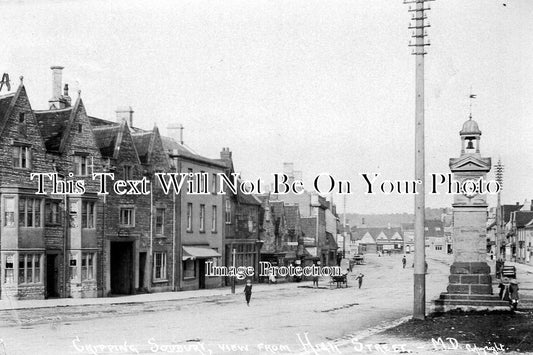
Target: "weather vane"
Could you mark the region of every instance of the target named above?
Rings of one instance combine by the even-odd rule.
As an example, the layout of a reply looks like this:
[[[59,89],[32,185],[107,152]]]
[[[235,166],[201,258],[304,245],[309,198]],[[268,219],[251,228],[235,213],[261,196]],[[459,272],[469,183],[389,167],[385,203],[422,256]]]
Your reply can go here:
[[[475,94],[473,94],[472,87],[471,85],[470,95],[469,96],[470,102],[469,106],[470,105],[469,111],[470,111],[469,115],[470,121],[472,118],[472,111],[473,99],[474,99],[478,96]]]

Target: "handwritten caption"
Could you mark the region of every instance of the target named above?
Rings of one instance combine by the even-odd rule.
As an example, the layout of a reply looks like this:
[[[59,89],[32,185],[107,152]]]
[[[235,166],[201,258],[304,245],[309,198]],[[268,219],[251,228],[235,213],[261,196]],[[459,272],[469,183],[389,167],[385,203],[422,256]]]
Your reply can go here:
[[[126,341],[120,344],[91,344],[85,343],[78,337],[72,340],[72,344],[75,350],[79,353],[96,355],[101,354],[126,353],[130,354],[153,353],[176,353],[209,355],[223,353],[253,353],[285,354],[290,353],[316,355],[327,355],[342,354],[347,350],[351,353],[357,353],[366,354],[370,353],[385,354],[401,354],[414,352],[404,343],[391,344],[381,343],[365,343],[353,338],[342,346],[333,341],[323,341],[313,342],[308,333],[296,333],[296,345],[259,343],[254,345],[246,344],[208,344],[199,341],[180,343],[160,343],[154,338],[150,338],[143,344],[130,344]],[[445,352],[462,350],[478,355],[498,355],[506,352],[503,344],[494,342],[488,345],[483,346],[467,343],[461,343],[455,338],[443,338],[439,337],[431,339],[432,350],[436,352],[445,351]],[[4,343],[0,338],[0,350]]]

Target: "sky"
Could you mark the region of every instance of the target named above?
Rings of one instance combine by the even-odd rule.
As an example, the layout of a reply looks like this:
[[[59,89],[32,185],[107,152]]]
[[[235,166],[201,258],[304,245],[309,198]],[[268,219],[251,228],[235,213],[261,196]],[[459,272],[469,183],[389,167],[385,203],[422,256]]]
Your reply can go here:
[[[206,157],[217,158],[223,146],[233,151],[234,166],[244,179],[271,181],[272,174],[283,172],[283,162],[292,162],[303,174],[305,186],[311,190],[313,179],[322,172],[352,183],[352,193],[346,197],[346,212],[365,213],[413,212],[413,194],[364,194],[366,185],[360,173],[380,173],[378,180],[414,180],[414,152],[415,60],[408,45],[410,38],[408,5],[399,0],[346,1],[330,0],[242,0],[206,1],[90,0],[0,0],[0,32],[2,36],[0,72],[8,72],[15,84],[22,74],[33,109],[46,109],[52,90],[50,65],[64,65],[63,80],[70,85],[70,95],[75,98],[79,89],[89,115],[113,120],[118,106],[133,106],[136,127],[151,129],[155,123],[166,135],[177,135],[166,127],[183,123],[185,144]],[[460,129],[469,116],[470,93],[478,95],[472,104],[472,114],[482,131],[481,154],[505,165],[503,203],[513,203],[533,198],[529,172],[533,171],[533,84],[533,2],[529,0],[443,0],[430,2],[428,37],[431,44],[425,57],[426,176],[449,172],[449,158],[460,156]],[[449,194],[427,195],[427,207],[450,207],[453,198]],[[332,198],[342,206],[342,196]],[[495,196],[489,196],[489,203],[495,204]]]

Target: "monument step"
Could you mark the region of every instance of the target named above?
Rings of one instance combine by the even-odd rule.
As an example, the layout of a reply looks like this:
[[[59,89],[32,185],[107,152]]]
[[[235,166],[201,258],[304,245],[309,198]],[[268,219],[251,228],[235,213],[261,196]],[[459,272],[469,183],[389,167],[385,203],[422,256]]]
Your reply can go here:
[[[439,300],[440,299],[458,299],[479,300],[499,300],[499,297],[496,295],[489,295],[475,294],[467,295],[463,294],[459,294],[441,293]]]

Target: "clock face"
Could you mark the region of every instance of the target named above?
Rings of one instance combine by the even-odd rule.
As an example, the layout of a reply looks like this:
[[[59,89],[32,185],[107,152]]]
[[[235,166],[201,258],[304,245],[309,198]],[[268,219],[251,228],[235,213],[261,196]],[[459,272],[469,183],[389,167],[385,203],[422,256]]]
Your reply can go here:
[[[472,198],[478,194],[477,183],[476,185],[476,180],[472,179],[464,179],[461,185],[463,194],[464,195],[468,198]]]

